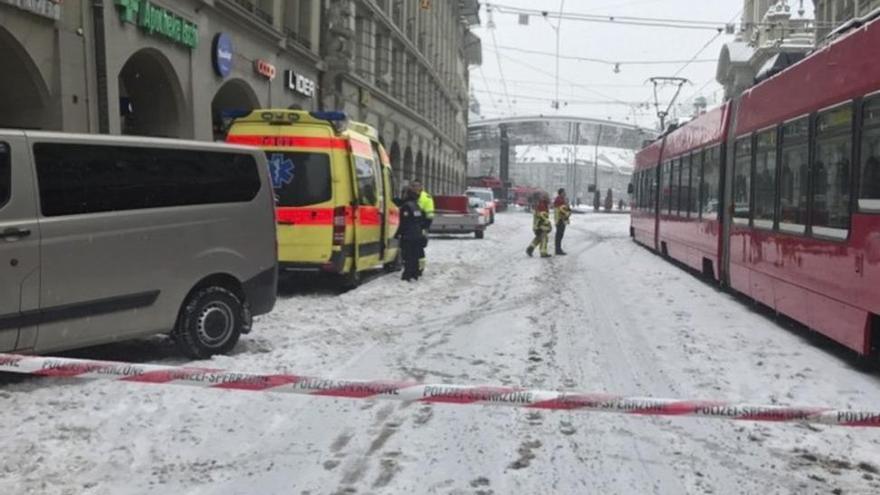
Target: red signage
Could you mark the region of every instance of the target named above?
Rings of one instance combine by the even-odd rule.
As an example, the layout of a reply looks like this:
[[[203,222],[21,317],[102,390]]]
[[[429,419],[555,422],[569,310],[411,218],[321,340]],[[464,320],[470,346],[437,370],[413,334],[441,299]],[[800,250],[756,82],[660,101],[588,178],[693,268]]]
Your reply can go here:
[[[259,74],[265,77],[270,80],[272,80],[276,77],[277,73],[276,67],[272,64],[262,59],[258,59],[254,61],[254,70]]]

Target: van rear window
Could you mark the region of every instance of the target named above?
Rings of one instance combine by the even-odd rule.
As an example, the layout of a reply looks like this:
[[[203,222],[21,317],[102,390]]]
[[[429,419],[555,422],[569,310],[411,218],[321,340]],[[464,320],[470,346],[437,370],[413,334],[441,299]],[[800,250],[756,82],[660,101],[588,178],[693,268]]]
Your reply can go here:
[[[8,146],[4,143],[0,143],[0,208],[2,208],[8,201],[11,195],[11,174],[10,155]]]
[[[33,146],[39,182],[40,201],[43,215],[48,217],[70,215],[191,205],[246,202],[255,198],[261,186],[257,164],[253,157],[247,154],[175,149],[55,143],[39,143]]]
[[[280,152],[268,151],[267,157],[276,198],[276,205],[282,207],[298,207],[312,205],[329,201],[332,197],[330,159],[329,155],[320,153],[288,152]]]

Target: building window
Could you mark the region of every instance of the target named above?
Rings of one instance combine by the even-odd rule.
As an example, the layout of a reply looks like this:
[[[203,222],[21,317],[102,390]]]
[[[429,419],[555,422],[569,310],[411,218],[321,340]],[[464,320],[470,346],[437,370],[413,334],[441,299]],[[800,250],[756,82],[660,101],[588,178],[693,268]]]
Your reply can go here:
[[[734,206],[734,210],[733,219],[735,223],[746,226],[749,222],[751,201],[752,171],[752,141],[751,136],[747,136],[736,141],[735,146],[733,194]]]
[[[853,105],[848,105],[819,114],[816,129],[817,133],[815,159],[812,170],[813,186],[811,224],[815,235],[839,238],[847,238],[850,220],[850,172],[851,166]]]
[[[754,226],[763,228],[772,229],[776,218],[776,201],[777,167],[776,163],[777,143],[777,131],[775,128],[756,135],[755,193]]]
[[[784,231],[793,233],[802,234],[806,231],[808,189],[809,119],[805,118],[783,125],[782,132],[782,144],[780,185],[780,217],[779,228]]]

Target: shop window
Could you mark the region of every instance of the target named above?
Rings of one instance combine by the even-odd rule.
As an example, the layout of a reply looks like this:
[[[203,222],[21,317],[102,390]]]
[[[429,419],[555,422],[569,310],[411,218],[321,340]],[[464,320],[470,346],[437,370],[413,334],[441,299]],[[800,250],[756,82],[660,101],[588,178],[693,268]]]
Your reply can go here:
[[[734,205],[734,210],[733,219],[735,223],[742,225],[748,225],[750,216],[752,177],[752,142],[751,135],[737,140],[735,144],[733,195]]]
[[[758,134],[756,138],[755,187],[754,216],[754,226],[769,229],[774,228],[776,213],[776,195],[777,173],[776,155],[777,151],[777,132],[775,128]]]
[[[815,160],[812,167],[812,199],[811,222],[813,234],[826,237],[847,238],[850,220],[850,177],[852,146],[852,129],[853,109],[850,104],[820,114],[817,119]]]

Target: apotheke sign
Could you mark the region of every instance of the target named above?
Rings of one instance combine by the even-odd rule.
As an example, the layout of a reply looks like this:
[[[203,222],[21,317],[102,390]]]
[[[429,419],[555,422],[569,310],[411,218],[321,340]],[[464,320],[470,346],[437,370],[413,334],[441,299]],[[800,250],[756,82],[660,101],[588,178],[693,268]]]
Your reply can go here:
[[[299,74],[292,70],[288,70],[286,73],[286,85],[289,90],[302,95],[311,99],[314,95],[316,90],[316,85],[315,81]]]
[[[154,5],[148,0],[115,0],[115,4],[118,8],[122,21],[128,23],[135,24],[152,35],[163,37],[173,42],[195,49],[198,45],[199,36],[197,25],[182,18],[166,9]]]
[[[55,20],[61,20],[62,0],[0,0],[0,4],[5,4],[16,7],[22,10],[27,11],[33,14]]]

